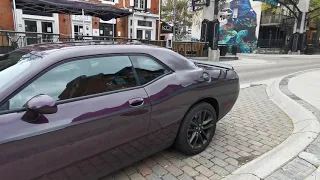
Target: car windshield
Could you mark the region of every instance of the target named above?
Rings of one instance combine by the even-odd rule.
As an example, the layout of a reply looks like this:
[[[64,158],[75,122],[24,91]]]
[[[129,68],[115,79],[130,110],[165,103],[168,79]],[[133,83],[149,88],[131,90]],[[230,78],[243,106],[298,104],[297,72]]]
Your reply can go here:
[[[30,61],[32,60],[42,58],[40,57],[29,53],[29,52],[18,50],[17,50],[10,53],[0,56],[0,89],[4,88],[6,86],[10,84],[8,83],[14,83],[16,78],[20,76],[30,67],[31,63]]]

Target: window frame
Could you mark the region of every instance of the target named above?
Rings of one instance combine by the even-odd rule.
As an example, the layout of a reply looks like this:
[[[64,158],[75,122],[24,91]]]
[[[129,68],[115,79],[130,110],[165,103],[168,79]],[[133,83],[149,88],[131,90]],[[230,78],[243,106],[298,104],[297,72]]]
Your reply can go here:
[[[134,3],[134,9],[139,10],[145,10],[146,6],[146,1],[148,0],[135,0]],[[140,2],[143,2],[143,7],[141,8],[142,3]],[[136,5],[137,3],[137,7]]]
[[[83,56],[76,57],[65,59],[63,59],[49,66],[31,78],[18,88],[15,90],[1,102],[0,103],[0,107],[2,106],[13,97],[19,93],[29,85],[31,84],[38,79],[43,75],[58,66],[69,62],[83,60],[93,58],[98,58],[118,56],[126,56],[129,58],[136,81],[136,86],[134,87],[126,88],[100,93],[85,96],[73,98],[70,99],[57,101],[57,105],[59,105],[77,101],[103,96],[121,92],[128,91],[136,89],[143,88],[168,75],[174,72],[174,71],[165,64],[159,60],[149,54],[143,53],[111,53],[107,54],[102,54]],[[141,85],[141,84],[133,63],[130,57],[132,56],[144,56],[149,58],[153,60],[169,72],[167,72],[160,76],[145,84]],[[0,115],[15,113],[26,111],[26,107],[24,107],[16,109],[0,111]]]

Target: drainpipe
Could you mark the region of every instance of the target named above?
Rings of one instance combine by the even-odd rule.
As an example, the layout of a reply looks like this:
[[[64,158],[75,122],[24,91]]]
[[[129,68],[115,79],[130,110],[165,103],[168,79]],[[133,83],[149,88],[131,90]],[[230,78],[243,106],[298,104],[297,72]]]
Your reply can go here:
[[[16,16],[16,4],[15,0],[12,0],[13,9],[13,13],[14,25],[14,30],[17,31],[17,27]]]
[[[115,36],[114,32],[115,34],[114,30],[115,30],[114,26],[116,25],[116,20],[115,18],[111,19],[113,20],[114,23],[115,21],[115,24],[112,24],[112,29],[113,37],[112,41],[114,41]]]
[[[86,34],[85,20],[84,11],[82,8],[82,17],[83,23],[82,21],[83,25],[83,36],[87,35]]]
[[[158,25],[159,23],[158,28],[158,42],[160,40],[161,26],[161,8],[162,0],[159,0],[159,21]]]

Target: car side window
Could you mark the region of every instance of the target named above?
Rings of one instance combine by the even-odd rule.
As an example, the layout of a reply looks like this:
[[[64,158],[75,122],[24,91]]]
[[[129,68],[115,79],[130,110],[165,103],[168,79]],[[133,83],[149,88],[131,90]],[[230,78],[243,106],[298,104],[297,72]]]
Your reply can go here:
[[[130,58],[136,71],[138,77],[141,84],[142,85],[147,83],[171,71],[168,70],[163,66],[155,60],[149,57],[145,56],[130,56]]]
[[[48,95],[57,100],[64,100],[96,94],[127,88],[133,87],[137,85],[136,79],[133,72],[132,64],[128,56],[113,56],[111,57],[101,57],[71,61],[58,66],[48,71],[17,94],[12,98],[11,98],[7,104],[8,110],[22,108],[28,100],[37,95],[42,94]]]

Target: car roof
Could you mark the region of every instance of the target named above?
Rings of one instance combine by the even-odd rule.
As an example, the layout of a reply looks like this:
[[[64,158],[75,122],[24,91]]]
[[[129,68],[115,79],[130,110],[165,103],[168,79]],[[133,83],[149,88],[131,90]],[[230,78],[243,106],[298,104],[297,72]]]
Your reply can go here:
[[[157,46],[135,43],[116,44],[108,42],[74,42],[70,43],[58,43],[38,44],[24,47],[19,49],[19,50],[27,52],[43,57],[44,61],[42,62],[45,66],[56,63],[62,60],[79,57],[91,56],[109,54],[146,54],[150,55],[159,60],[165,64],[174,71],[190,69],[194,68],[193,64],[190,65],[191,61],[177,53],[169,49]]]

